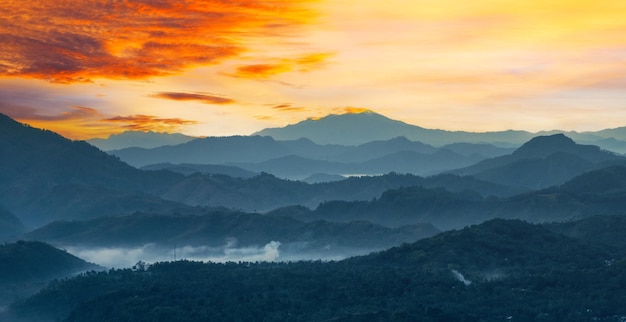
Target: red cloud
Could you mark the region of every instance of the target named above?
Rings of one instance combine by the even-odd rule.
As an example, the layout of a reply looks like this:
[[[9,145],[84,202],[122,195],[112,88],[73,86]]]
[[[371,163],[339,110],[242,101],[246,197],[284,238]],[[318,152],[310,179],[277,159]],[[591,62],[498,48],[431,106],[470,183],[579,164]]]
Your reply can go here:
[[[0,76],[32,77],[60,83],[85,82],[98,77],[117,79],[133,79],[172,74],[194,66],[212,64],[246,51],[246,37],[270,36],[303,23],[310,19],[311,14],[302,9],[302,4],[308,0],[297,1],[283,0],[270,1],[254,0],[235,2],[219,0],[180,1],[174,0],[158,0],[115,1],[105,0],[81,1],[29,1],[5,0],[0,3]]]
[[[162,92],[152,95],[152,97],[180,101],[198,101],[207,104],[215,104],[222,105],[235,103],[235,101],[231,99],[217,96],[198,93],[171,92],[170,92]]]

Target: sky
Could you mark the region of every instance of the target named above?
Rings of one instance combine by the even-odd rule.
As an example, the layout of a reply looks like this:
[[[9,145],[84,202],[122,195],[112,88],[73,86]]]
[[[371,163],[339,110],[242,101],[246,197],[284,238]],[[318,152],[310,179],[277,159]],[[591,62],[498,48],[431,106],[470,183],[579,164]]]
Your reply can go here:
[[[582,131],[626,126],[626,2],[622,0],[352,0],[277,0],[269,1],[185,0],[105,0],[77,1],[36,0],[28,1],[4,0],[0,2],[0,112],[33,126],[52,130],[72,139],[103,137],[126,130],[178,132],[196,136],[247,135],[268,127],[280,127],[309,118],[370,110],[398,120],[428,128],[485,132],[512,129],[535,131],[556,129]]]

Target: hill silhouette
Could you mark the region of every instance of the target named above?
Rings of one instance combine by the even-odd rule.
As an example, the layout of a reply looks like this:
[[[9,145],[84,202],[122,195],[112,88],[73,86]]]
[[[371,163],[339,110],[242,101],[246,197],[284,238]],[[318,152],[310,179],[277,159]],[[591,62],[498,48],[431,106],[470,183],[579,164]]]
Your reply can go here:
[[[475,176],[480,179],[505,185],[526,187],[532,189],[538,189],[560,184],[581,174],[592,170],[608,166],[612,164],[626,164],[626,158],[603,150],[596,146],[576,144],[574,141],[562,134],[556,134],[549,136],[541,136],[533,138],[511,154],[481,161],[474,165],[465,168],[452,171],[454,174]]]

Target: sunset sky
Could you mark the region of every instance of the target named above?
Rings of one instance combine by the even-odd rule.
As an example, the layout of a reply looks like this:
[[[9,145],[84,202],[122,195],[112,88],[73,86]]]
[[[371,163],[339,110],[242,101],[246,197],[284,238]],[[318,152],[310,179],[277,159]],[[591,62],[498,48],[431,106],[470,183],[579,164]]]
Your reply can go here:
[[[428,128],[476,131],[519,129],[533,131],[557,129],[581,131],[626,126],[626,0],[357,0],[194,1],[164,0],[23,1],[5,0],[0,2],[0,112],[37,127],[47,128],[73,139],[103,137],[126,130],[147,130],[177,132],[199,136],[246,135],[265,128],[282,126],[313,117],[370,109],[394,119]]]

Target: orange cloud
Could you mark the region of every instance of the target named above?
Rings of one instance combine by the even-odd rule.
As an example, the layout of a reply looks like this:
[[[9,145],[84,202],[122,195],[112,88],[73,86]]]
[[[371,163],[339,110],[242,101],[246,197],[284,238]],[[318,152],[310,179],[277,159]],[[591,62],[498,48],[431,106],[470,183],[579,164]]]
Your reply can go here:
[[[235,100],[227,98],[212,95],[197,93],[171,92],[161,92],[156,94],[152,95],[152,97],[172,100],[181,101],[198,101],[205,104],[213,104],[222,105],[235,103]]]
[[[122,124],[122,127],[129,130],[140,131],[170,132],[176,132],[182,127],[180,126],[197,124],[197,121],[180,119],[181,118],[161,118],[150,115],[133,115],[131,116],[118,116],[101,120],[104,122],[117,123]]]
[[[272,76],[284,73],[297,71],[300,72],[307,72],[322,65],[332,55],[328,53],[314,53],[288,59],[271,59],[269,63],[245,65],[237,68],[236,76],[244,78],[261,79],[268,78]]]
[[[0,2],[0,75],[42,79],[60,83],[90,82],[93,78],[134,79],[173,74],[194,66],[214,64],[244,52],[247,40],[252,37],[266,37],[284,34],[311,19],[312,13],[303,9],[303,4],[310,0],[279,0],[273,1],[253,0],[237,2],[218,0],[179,1],[163,0],[112,1],[108,0],[80,1],[29,1],[8,0]]]
[[[273,106],[272,105],[272,109],[278,110],[281,111],[302,111],[306,109],[303,107],[295,107],[293,106],[289,103],[283,103],[285,104],[281,104]]]
[[[4,103],[0,103],[0,113],[6,114],[19,121],[30,125],[34,127],[50,130],[60,134],[65,137],[72,139],[79,140],[97,137],[103,137],[126,130],[166,132],[178,132],[184,126],[197,124],[197,121],[174,118],[162,118],[150,115],[137,115],[108,117],[96,109],[90,107],[80,106],[74,106],[64,111],[54,114],[42,114],[35,108],[25,105]]]
[[[32,107],[25,105],[5,104],[0,104],[0,112],[6,114],[20,122],[28,124],[34,127],[50,130],[60,134],[65,137],[73,139],[86,139],[94,137],[107,135],[113,133],[120,132],[119,127],[112,127],[99,121],[103,116],[99,111],[93,108],[82,106],[73,106],[69,110],[54,114],[42,114]]]

